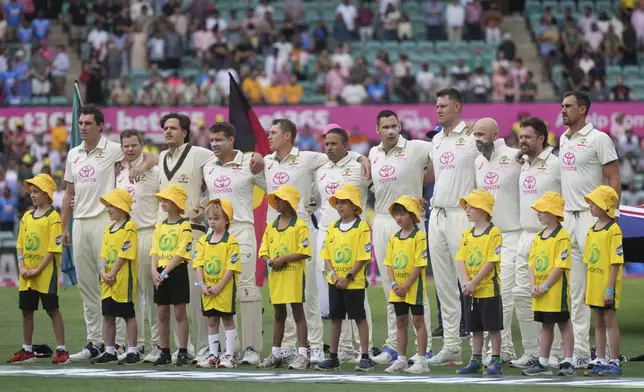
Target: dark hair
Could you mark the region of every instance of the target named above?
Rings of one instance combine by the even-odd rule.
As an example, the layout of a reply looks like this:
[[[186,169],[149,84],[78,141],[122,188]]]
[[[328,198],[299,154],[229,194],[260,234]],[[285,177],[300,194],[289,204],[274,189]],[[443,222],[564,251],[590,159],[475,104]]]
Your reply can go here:
[[[586,115],[588,114],[591,106],[591,102],[588,94],[582,91],[578,90],[571,90],[573,91],[569,91],[564,94],[564,98],[571,96],[574,96],[579,106],[585,106],[586,108]]]
[[[122,131],[120,135],[120,140],[121,144],[123,143],[123,139],[126,138],[133,137],[137,137],[138,140],[142,147],[144,144],[144,139],[142,133],[137,130],[133,129],[127,129],[123,131]]]
[[[224,133],[224,134],[226,138],[235,137],[236,133],[236,129],[235,126],[228,122],[224,121],[220,122],[217,122],[213,125],[210,128],[210,132],[213,133]]]
[[[97,125],[103,125],[104,123],[104,115],[102,111],[97,107],[93,104],[89,104],[82,106],[79,110],[79,115],[93,115]]]
[[[536,117],[532,117],[525,119],[520,122],[520,128],[527,127],[532,127],[536,134],[538,138],[540,136],[544,137],[543,144],[543,148],[546,148],[548,145],[548,133],[547,126],[544,121]]]
[[[377,116],[377,125],[379,128],[380,124],[380,119],[385,118],[392,117],[392,116],[396,118],[396,120],[400,123],[399,119],[396,113],[390,110],[386,109],[381,111],[380,111]]]
[[[169,113],[164,116],[163,117],[160,122],[161,128],[164,128],[166,121],[170,119],[177,119],[179,122],[180,128],[186,132],[186,136],[184,138],[184,143],[190,143],[190,131],[191,121],[189,117],[185,115],[178,113],[172,112],[174,113]]]
[[[395,202],[391,208],[391,214],[411,214],[403,205]]]
[[[297,134],[297,128],[295,124],[291,121],[287,119],[281,118],[280,119],[276,119],[272,121],[272,125],[275,126],[275,125],[279,125],[283,133],[284,132],[289,132],[291,135],[291,141],[294,145]]]
[[[340,136],[342,140],[343,143],[347,143],[349,142],[349,138],[347,133],[344,129],[338,128],[332,128],[332,129],[328,131],[325,135],[325,139],[328,134],[335,134]]]
[[[439,97],[448,96],[450,100],[454,101],[462,105],[463,103],[463,99],[461,94],[459,90],[455,88],[451,87],[443,89],[442,89],[437,92],[436,95],[437,99]]]

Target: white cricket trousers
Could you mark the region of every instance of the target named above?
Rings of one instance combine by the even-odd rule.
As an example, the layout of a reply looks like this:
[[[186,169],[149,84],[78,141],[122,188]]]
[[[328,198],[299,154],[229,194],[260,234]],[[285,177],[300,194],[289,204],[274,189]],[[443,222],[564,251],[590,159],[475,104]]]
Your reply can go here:
[[[149,253],[152,247],[153,228],[138,230],[138,250],[137,261],[138,265],[137,286],[137,303],[135,307],[136,315],[138,336],[137,341],[138,346],[146,346],[149,349],[159,344],[158,328],[157,323],[157,307],[153,302],[154,285],[152,281],[151,270],[151,257]],[[145,323],[146,315],[148,320],[148,325],[150,329],[150,346],[145,345],[145,338],[146,332]]]
[[[393,305],[389,303],[389,294],[391,290],[390,282],[388,276],[387,269],[384,265],[388,244],[390,237],[400,230],[400,228],[391,215],[377,214],[373,222],[372,239],[374,251],[387,305],[387,321],[388,333],[385,345],[394,350],[398,351],[397,342],[397,334],[396,319]],[[424,316],[428,334],[427,351],[431,350],[431,317],[428,299],[426,289],[424,295]],[[422,220],[417,226],[424,231],[424,223]]]
[[[355,340],[358,348],[360,347],[360,340],[357,325],[353,320],[345,319],[342,324],[342,329],[339,342],[339,351],[354,351],[353,341]],[[323,278],[318,280],[318,291],[321,305],[323,294],[326,299],[327,307],[327,315],[329,311],[328,294],[328,284],[324,272],[324,260],[319,257],[321,250],[322,250],[327,232],[321,229],[318,232],[316,242],[316,253],[319,259],[318,266],[322,268],[322,272],[317,271],[318,276]],[[369,330],[369,348],[373,347],[373,343],[372,339],[373,333],[371,313],[369,304],[367,291],[365,289],[365,299],[364,304]],[[369,268],[368,264],[365,268]]]
[[[87,333],[87,340],[98,346],[104,343],[102,327],[102,313],[101,290],[99,280],[99,272],[100,256],[104,230],[111,222],[106,211],[95,217],[87,218],[78,218],[73,220],[72,239],[75,266],[77,274],[78,286],[82,301]],[[126,332],[124,320],[119,317],[116,322],[116,343],[122,346],[126,341]]]
[[[571,312],[571,317],[574,333],[574,349],[575,355],[586,358],[590,356],[589,334],[590,324],[590,309],[584,302],[587,266],[583,263],[583,254],[585,247],[587,232],[593,225],[596,220],[591,214],[589,210],[583,211],[565,211],[564,216],[563,227],[567,230],[570,237],[572,254],[572,267],[570,272]]]
[[[429,224],[428,243],[435,285],[440,302],[443,325],[443,347],[453,351],[461,352],[461,340],[459,334],[461,314],[460,296],[458,291],[459,271],[458,266],[455,261],[455,257],[460,245],[462,233],[471,226],[467,219],[465,212],[462,208],[434,208],[431,212]]]
[[[529,272],[528,261],[531,245],[538,232],[526,231],[522,231],[519,237],[518,244],[515,267],[515,284],[513,291],[514,304],[520,329],[523,349],[523,354],[539,357],[540,353],[540,333],[541,327],[540,323],[534,321],[534,313],[532,310],[532,305],[531,286],[529,278]],[[505,298],[503,298],[503,303],[505,307]],[[506,321],[504,317],[504,327]],[[558,332],[558,328],[554,330]],[[503,240],[505,244],[505,238]]]
[[[503,309],[503,324],[504,328],[502,332],[502,353],[507,355],[514,356],[515,352],[512,337],[512,326],[514,306],[514,290],[516,286],[516,260],[519,241],[521,230],[516,231],[502,232],[502,243],[500,268],[501,290]]]
[[[317,280],[316,276],[319,269],[317,265],[318,256],[314,248],[312,257],[306,261],[305,288],[305,297],[304,310],[307,323],[308,335],[308,342],[311,349],[323,349],[324,345],[323,340],[323,326],[318,299],[318,295]],[[292,314],[291,306],[287,306],[287,320],[286,318],[284,337],[282,343],[282,348],[290,349],[294,349],[297,343],[296,334],[296,326]],[[308,224],[309,234],[309,244],[314,247],[317,242],[317,229],[310,223]]]

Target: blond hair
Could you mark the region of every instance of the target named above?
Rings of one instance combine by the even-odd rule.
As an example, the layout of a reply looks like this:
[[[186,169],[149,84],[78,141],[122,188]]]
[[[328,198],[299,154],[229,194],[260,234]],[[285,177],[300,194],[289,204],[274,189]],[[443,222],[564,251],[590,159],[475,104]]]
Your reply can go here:
[[[224,211],[219,201],[216,202],[212,203],[210,203],[207,205],[205,210],[206,216],[209,220],[211,217],[216,218],[222,216],[224,217],[227,223],[226,225],[226,229],[228,229],[230,225],[230,221],[228,217]]]

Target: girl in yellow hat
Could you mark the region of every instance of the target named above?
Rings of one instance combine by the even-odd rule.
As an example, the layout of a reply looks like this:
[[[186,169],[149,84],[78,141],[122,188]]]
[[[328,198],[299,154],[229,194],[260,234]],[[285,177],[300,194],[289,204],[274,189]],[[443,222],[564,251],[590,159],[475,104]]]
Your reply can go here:
[[[123,189],[117,188],[100,198],[101,203],[106,206],[109,216],[112,221],[104,230],[100,259],[100,268],[99,272],[101,289],[103,322],[106,347],[103,353],[91,361],[92,364],[102,364],[118,361],[115,344],[116,332],[116,318],[123,318],[126,322],[129,344],[126,357],[119,361],[119,364],[131,365],[140,363],[140,356],[137,346],[137,325],[134,306],[137,296],[137,269],[138,236],[136,226],[130,218],[130,210],[134,201],[131,195]]]
[[[275,314],[275,321],[271,354],[260,363],[259,368],[274,368],[281,364],[281,347],[287,313],[286,306],[290,304],[296,325],[299,344],[298,354],[294,362],[289,365],[289,369],[305,370],[309,364],[307,347],[308,333],[303,305],[304,301],[304,289],[306,262],[311,256],[311,247],[309,241],[309,233],[307,225],[297,217],[296,211],[300,196],[298,190],[292,185],[288,184],[280,187],[273,193],[267,196],[268,203],[280,214],[277,219],[266,227],[258,254],[260,258],[267,262],[269,269],[269,284],[270,300],[273,305]]]
[[[56,354],[52,360],[54,364],[68,363],[69,357],[64,341],[64,325],[62,316],[59,310],[58,284],[50,284],[59,276],[63,248],[61,218],[57,211],[52,207],[53,195],[56,189],[56,184],[52,177],[46,174],[40,174],[24,182],[25,187],[36,209],[25,212],[20,223],[16,247],[18,259],[19,273],[19,307],[22,311],[23,321],[23,344],[22,349],[16,352],[8,361],[9,363],[36,362],[36,355],[33,350],[32,339],[34,327],[34,313],[38,308],[38,303],[41,302],[44,309],[51,318],[54,332],[57,342]]]
[[[622,232],[616,221],[616,210],[619,205],[619,198],[615,190],[609,186],[601,185],[585,197],[590,206],[590,212],[598,221],[588,230],[583,259],[588,268],[587,273],[585,303],[594,310],[595,320],[595,334],[598,363],[594,368],[586,371],[585,375],[611,376],[623,374],[619,359],[620,355],[620,333],[616,316],[616,311],[620,308],[623,267],[624,261],[622,239]],[[611,358],[606,362],[606,331],[611,348]]]
[[[234,319],[236,306],[235,302],[237,282],[237,276],[241,273],[240,250],[238,239],[227,231],[233,216],[233,208],[230,202],[224,199],[214,199],[207,202],[206,214],[211,232],[201,237],[197,245],[193,267],[196,271],[197,279],[202,295],[202,315],[208,319],[208,331],[209,355],[204,361],[197,363],[197,368],[206,368],[215,366],[221,368],[235,368],[237,364],[233,356],[237,337],[237,332]],[[220,358],[219,353],[220,340],[219,335],[220,318],[223,323],[225,331],[226,355]]]

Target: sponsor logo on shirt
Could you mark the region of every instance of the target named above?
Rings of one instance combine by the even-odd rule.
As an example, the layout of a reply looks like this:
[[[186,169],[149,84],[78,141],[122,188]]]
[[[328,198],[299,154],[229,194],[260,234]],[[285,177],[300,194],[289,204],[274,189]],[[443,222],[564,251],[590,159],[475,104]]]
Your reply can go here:
[[[428,257],[428,251],[427,249],[423,251],[422,256],[423,259],[427,259]]]
[[[372,245],[373,244],[369,243],[365,245],[365,252],[370,253],[372,249]]]
[[[621,245],[616,248],[616,252],[617,256],[622,256],[623,254],[623,246]]]
[[[326,193],[329,195],[333,195],[336,191],[340,185],[339,183],[329,183],[325,188]]]
[[[63,241],[62,236],[57,236],[55,240],[55,244],[58,245],[60,245],[62,242]]]
[[[309,246],[309,242],[308,238],[305,238],[302,242],[302,247],[307,248]]]
[[[408,264],[408,257],[403,249],[393,255],[392,266],[394,270],[401,270],[405,268]]]
[[[566,260],[568,257],[568,252],[569,251],[565,250],[561,252],[560,259],[562,260]]]
[[[574,165],[576,161],[576,157],[574,153],[570,152],[568,152],[562,155],[562,161],[564,165],[561,170],[568,171],[577,171],[577,167],[575,166]]]
[[[549,259],[547,255],[546,255],[544,251],[542,251],[537,258],[535,262],[535,270],[538,272],[543,272],[547,270],[549,266]]]
[[[234,264],[239,260],[239,256],[238,254],[234,254],[232,255],[230,260],[232,264]]]
[[[98,181],[95,177],[95,169],[92,165],[88,165],[81,167],[79,170],[79,174],[80,178],[79,183],[85,184],[86,183],[95,183]]]
[[[379,182],[382,184],[389,183],[397,181],[397,177],[395,175],[395,171],[396,171],[394,167],[390,165],[383,165],[379,170],[379,174],[380,178]]]
[[[204,266],[204,270],[207,274],[212,275],[216,275],[220,273],[222,268],[222,263],[221,261],[218,257],[214,256],[212,258],[205,262]]]
[[[214,181],[214,193],[218,194],[223,193],[232,193],[232,191],[230,187],[232,181],[230,177],[226,176],[218,176]]]
[[[474,248],[470,251],[467,259],[467,263],[468,267],[476,267],[480,265],[483,259],[483,254],[479,248],[478,246],[474,246]]]
[[[523,181],[522,183],[524,188],[521,192],[525,195],[537,194],[536,186],[537,180],[536,182],[536,177],[532,176],[527,176]]]
[[[272,179],[274,184],[279,185],[283,185],[288,183],[290,179],[290,176],[285,172],[279,172],[275,174],[274,174]]]
[[[439,166],[439,170],[453,170],[457,167],[453,164],[454,158],[454,153],[450,151],[447,151],[440,155],[439,158],[440,165]]]
[[[350,248],[349,248],[348,244],[342,244],[339,248],[335,250],[334,258],[336,263],[339,264],[345,264],[349,263],[352,257],[352,253]]]
[[[484,179],[483,179],[485,184],[484,186],[484,190],[488,191],[488,192],[501,189],[499,188],[501,187],[497,184],[499,180],[499,175],[495,172],[489,172],[485,174]]]

